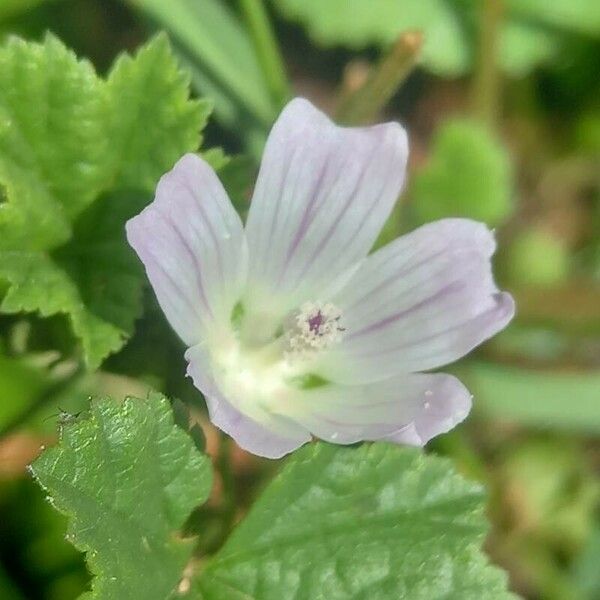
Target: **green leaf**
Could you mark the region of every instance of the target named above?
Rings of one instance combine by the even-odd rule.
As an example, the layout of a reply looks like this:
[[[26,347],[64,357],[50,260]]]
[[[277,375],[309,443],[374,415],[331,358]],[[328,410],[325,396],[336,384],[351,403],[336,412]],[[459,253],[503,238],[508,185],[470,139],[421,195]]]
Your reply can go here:
[[[91,365],[100,364],[108,348],[109,352],[118,350],[133,330],[135,320],[142,313],[143,269],[126,241],[124,228],[127,220],[139,212],[147,203],[147,195],[136,192],[117,192],[102,196],[76,221],[73,239],[54,253],[54,260],[75,284],[81,304],[72,307],[69,313],[72,317],[75,332],[82,340],[85,355]],[[76,316],[80,310],[85,313],[80,322]]]
[[[559,372],[555,370],[528,370],[523,368],[485,363],[472,363],[460,370],[461,374],[476,399],[476,406],[489,415],[533,426],[563,430],[576,430],[592,433],[600,432],[600,413],[598,409],[598,390],[600,390],[600,373],[592,371],[588,372]]]
[[[503,573],[488,564],[480,548],[487,529],[483,513],[484,496],[481,487],[458,476],[446,460],[426,456],[420,451],[381,443],[346,449],[318,442],[298,451],[269,486],[221,550],[206,563],[196,582],[192,598],[240,600],[278,600],[292,597],[298,600],[331,600],[409,598],[413,600],[505,600],[513,597],[506,589],[506,579]]]
[[[214,147],[209,149],[208,149],[201,153],[201,156],[214,170],[218,172],[230,162],[231,157],[225,154],[224,150],[220,147]]]
[[[90,366],[94,367],[100,364],[105,355],[118,350],[133,330],[134,322],[141,312],[142,304],[143,273],[139,263],[126,242],[124,228],[126,220],[141,210],[147,201],[146,196],[133,193],[117,193],[99,198],[75,223],[72,240],[51,253],[24,251],[0,251],[0,276],[12,283],[0,306],[4,313],[37,312],[43,317],[61,313],[68,314],[75,335],[81,340],[84,354]]]
[[[246,215],[249,208],[251,194],[257,168],[253,159],[247,155],[235,155],[224,165],[219,169],[218,174],[233,204],[241,215]]]
[[[105,185],[108,174],[106,156],[109,141],[103,132],[105,107],[103,90],[91,64],[86,61],[80,61],[53,36],[47,36],[42,44],[28,43],[18,38],[11,38],[0,51],[0,179],[6,187],[9,201],[0,215],[0,244],[2,248],[12,247],[16,243],[31,250],[58,245],[70,236],[72,220],[86,208]]]
[[[170,168],[183,153],[197,149],[209,109],[207,103],[189,100],[188,78],[177,68],[164,35],[152,40],[133,58],[126,56],[119,58],[107,82],[98,77],[89,62],[79,60],[55,38],[48,35],[42,44],[29,43],[13,37],[0,51],[0,187],[4,200],[0,214],[0,277],[11,284],[0,305],[2,313],[37,312],[43,316],[66,314],[82,346],[87,365],[94,368],[110,353],[119,350],[132,331],[134,321],[141,311],[140,300],[144,278],[124,238],[124,221],[141,209],[161,174]],[[146,194],[115,194],[114,189],[142,189]]]
[[[109,127],[109,137],[117,149],[112,155],[114,168],[118,175],[119,187],[144,189],[152,191],[159,177],[172,167],[175,160],[186,152],[195,150],[200,144],[199,130],[205,126],[211,110],[211,103],[207,101],[189,101],[189,75],[179,69],[165,34],[160,34],[140,50],[134,58],[124,54],[116,62],[108,77],[107,88],[109,96],[111,121]]]
[[[483,221],[492,226],[500,224],[511,214],[513,207],[511,173],[509,158],[505,149],[486,129],[474,121],[464,120],[451,120],[441,126],[433,141],[433,149],[428,163],[414,178],[412,189],[413,208],[419,222],[427,222],[446,217],[466,217]]]
[[[325,46],[341,44],[356,48],[361,48],[374,43],[385,46],[390,44],[403,32],[417,29],[423,31],[425,38],[422,54],[423,63],[432,71],[440,74],[457,75],[466,71],[471,61],[469,44],[463,33],[459,13],[444,0],[407,0],[400,2],[396,0],[356,0],[350,3],[345,0],[331,0],[324,2],[317,0],[281,0],[273,4],[288,18],[302,22],[315,42]]]
[[[225,4],[216,0],[170,0],[167,4],[162,0],[125,0],[134,7],[147,15],[162,28],[166,29],[189,63],[196,83],[203,94],[215,99],[215,105],[218,116],[231,126],[240,121],[244,113],[267,129],[276,116],[276,106],[271,98],[250,37],[239,20]]]
[[[118,600],[141,598],[148,600],[165,600],[175,589],[190,558],[193,546],[190,542],[178,538],[177,533],[194,507],[205,501],[211,488],[210,460],[198,452],[190,438],[174,424],[169,402],[159,395],[153,394],[146,400],[128,398],[122,402],[106,399],[92,402],[89,415],[63,427],[59,445],[44,452],[32,467],[33,474],[49,495],[54,506],[70,518],[67,537],[79,549],[85,552],[89,567],[94,576],[91,592],[84,596],[89,599]]]

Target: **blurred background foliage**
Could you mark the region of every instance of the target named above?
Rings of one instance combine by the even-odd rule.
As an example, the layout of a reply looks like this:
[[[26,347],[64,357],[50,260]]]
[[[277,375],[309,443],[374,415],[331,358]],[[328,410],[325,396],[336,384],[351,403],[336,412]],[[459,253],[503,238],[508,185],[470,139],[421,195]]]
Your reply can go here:
[[[0,0],[0,40],[14,34],[38,41],[50,30],[104,74],[120,51],[133,50],[158,30],[165,30],[191,78],[195,93],[211,100],[215,112],[204,133],[207,159],[217,168],[239,210],[245,213],[265,136],[282,105],[293,95],[305,95],[347,125],[397,118],[408,128],[412,147],[409,184],[378,243],[382,244],[424,222],[448,216],[464,216],[484,221],[496,230],[500,246],[495,265],[499,279],[517,298],[518,314],[512,326],[454,369],[475,393],[475,412],[462,427],[432,443],[432,450],[452,456],[464,472],[490,486],[490,515],[495,526],[487,548],[496,561],[509,569],[513,588],[527,599],[592,600],[600,598],[600,482],[600,2],[594,0],[124,0]],[[181,345],[169,329],[149,292],[145,291],[144,314],[128,344],[93,373],[83,367],[81,349],[64,318],[21,314],[0,316],[0,599],[70,600],[86,588],[88,578],[80,556],[64,540],[65,524],[28,477],[26,467],[43,445],[53,443],[63,419],[84,409],[91,395],[145,394],[152,387],[180,400],[204,427],[208,451],[234,463],[238,506],[217,486],[211,503],[190,519],[189,531],[203,531],[198,552],[211,552],[223,538],[225,526],[242,514],[275,466],[235,450],[226,457],[214,430],[206,423],[202,399],[185,378]]]

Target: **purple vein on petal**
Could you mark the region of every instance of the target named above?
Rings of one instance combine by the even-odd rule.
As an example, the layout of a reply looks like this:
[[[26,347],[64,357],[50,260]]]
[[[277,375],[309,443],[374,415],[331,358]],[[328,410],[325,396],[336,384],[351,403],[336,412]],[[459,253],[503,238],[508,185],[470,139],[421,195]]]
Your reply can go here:
[[[213,320],[214,316],[206,295],[203,284],[202,275],[203,270],[193,250],[177,226],[175,221],[173,219],[171,214],[167,213],[163,215],[169,223],[171,227],[190,256],[195,268],[194,270],[198,291],[208,313]]]
[[[328,173],[329,166],[332,158],[330,153],[321,166],[320,172],[315,181],[312,189],[309,195],[310,199],[306,206],[299,225],[293,237],[287,252],[285,260],[284,271],[288,268],[289,263],[297,248],[301,239],[305,236],[308,229],[313,223],[318,210],[315,210],[315,204],[317,204],[317,200],[321,198],[323,194],[321,189],[325,178]]]
[[[499,292],[491,295],[497,303],[494,306],[474,317],[445,329],[437,331],[427,336],[419,338],[408,343],[380,349],[375,351],[369,351],[369,357],[378,356],[409,349],[453,332],[457,331],[474,322],[484,322],[493,317],[498,318],[504,318],[508,305],[503,305],[501,301],[505,296],[505,292]],[[436,356],[436,352],[429,355],[419,356],[419,358],[428,358]]]
[[[216,253],[218,271],[219,275],[219,283],[223,293],[225,282],[222,259],[219,241],[213,228],[213,225],[210,220],[200,199],[196,195],[194,189],[190,186],[188,181],[186,180],[183,185],[188,191],[202,215],[203,221],[206,225]],[[197,229],[193,225],[193,220],[191,220],[190,224],[196,236],[201,238]]]
[[[284,195],[284,191],[288,184],[289,175],[291,171],[291,166],[302,149],[298,145],[291,154],[285,158],[285,165],[282,169],[283,175],[280,180],[277,192],[273,192],[280,201],[275,203],[275,209],[273,213],[269,229],[269,234],[266,238],[266,242],[272,241],[274,239],[276,228],[278,222],[280,210],[283,203],[281,200]],[[294,182],[294,189],[297,182]]]
[[[303,271],[301,277],[305,276],[308,270],[315,262],[317,258],[327,245],[340,222],[351,206],[355,197],[356,193],[360,188],[369,169],[379,158],[375,152],[372,155],[372,159],[363,169],[349,198],[349,202],[346,203],[340,216],[332,225],[311,257],[307,262]],[[347,238],[344,244],[340,250],[333,258],[334,262],[337,256],[345,254],[348,246],[363,228],[368,217],[369,212],[373,214],[377,213],[372,209],[377,206],[378,202],[376,201],[375,205],[367,212],[367,216],[363,219],[357,221],[354,231]],[[380,199],[384,196],[383,192],[389,183],[383,177],[382,182],[378,192],[375,196]],[[390,165],[397,159],[395,152],[390,160]]]
[[[389,183],[382,177],[382,183],[376,196],[379,200],[375,202],[375,205],[368,211],[366,216],[364,220],[357,222],[354,230],[351,235],[347,236],[347,238],[344,244],[340,250],[339,254],[343,254],[347,251],[348,246],[357,235],[364,226],[369,217],[369,214],[376,214],[377,211],[373,210],[379,203],[379,202],[384,195],[383,193]],[[393,160],[389,162],[395,162]]]
[[[418,281],[408,287],[400,289],[394,296],[394,302],[396,303],[422,288],[424,282]],[[362,297],[359,301],[355,302],[344,310],[349,311],[354,308],[361,302],[363,302],[369,298],[376,298],[383,288],[382,283]],[[468,269],[464,272],[457,270],[454,274],[454,282],[465,281],[465,276],[482,264],[470,263],[465,261],[461,264],[468,265]],[[405,277],[415,270],[412,266],[410,269],[396,273],[393,278],[388,278],[386,286],[401,277]],[[481,255],[472,251],[464,251],[471,258],[480,259]],[[435,274],[428,277],[429,280],[438,278],[441,274],[437,272]],[[438,272],[441,268],[443,274],[447,271],[447,267],[442,265],[438,267]],[[430,261],[426,259],[415,265],[415,268]],[[490,285],[490,293],[497,290],[491,283]],[[443,251],[438,254],[443,254]]]
[[[356,194],[368,173],[368,169],[377,158],[373,158],[370,162],[363,167],[359,176],[356,181],[352,191],[348,196],[348,198],[338,216],[331,224],[326,234],[322,236],[320,241],[309,259],[305,262],[301,272],[298,278],[298,283],[306,276],[308,271],[315,263],[317,259],[331,240],[333,235],[346,214],[354,202]],[[358,223],[359,228],[363,227],[363,222]],[[382,185],[382,190],[386,185]]]
[[[395,271],[374,288],[370,290],[365,294],[361,296],[345,309],[348,310],[352,309],[363,302],[370,297],[375,296],[381,292],[391,284],[397,281],[400,277],[409,275],[421,266],[425,265],[433,260],[446,253],[447,249],[445,248],[438,252],[426,257],[410,266],[408,269],[405,269],[407,260],[397,271]],[[405,291],[413,291],[418,285],[410,288]]]
[[[184,301],[188,307],[191,314],[196,314],[196,307],[194,307],[184,290],[181,288],[180,284],[177,280],[173,278],[172,274],[168,271],[161,265],[155,261],[153,262],[160,271],[164,277],[168,280],[172,287],[178,291],[180,296]]]
[[[348,340],[367,334],[372,333],[386,327],[391,324],[415,311],[420,309],[434,302],[445,295],[464,289],[466,285],[461,281],[453,281],[431,296],[423,300],[404,310],[389,316],[359,330],[351,333],[347,336]]]

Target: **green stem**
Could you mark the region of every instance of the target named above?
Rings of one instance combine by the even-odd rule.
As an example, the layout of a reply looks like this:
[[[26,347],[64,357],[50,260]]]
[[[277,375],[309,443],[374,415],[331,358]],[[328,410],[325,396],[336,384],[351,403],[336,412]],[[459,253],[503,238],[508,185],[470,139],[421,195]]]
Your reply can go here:
[[[279,107],[283,106],[291,96],[290,88],[283,60],[269,18],[262,0],[240,0],[240,7],[253,41],[258,59],[263,71],[269,90]]]
[[[500,31],[504,10],[504,0],[484,0],[481,5],[478,53],[478,59],[473,82],[473,111],[478,118],[492,129],[496,127],[499,114],[500,102],[501,74],[498,68],[498,51]]]
[[[403,33],[388,53],[384,55],[378,64],[374,66],[364,84],[360,88],[343,99],[336,113],[336,119],[343,124],[352,125],[359,125],[368,123],[375,119],[413,69],[416,63],[422,43],[422,35],[418,32],[407,32]]]

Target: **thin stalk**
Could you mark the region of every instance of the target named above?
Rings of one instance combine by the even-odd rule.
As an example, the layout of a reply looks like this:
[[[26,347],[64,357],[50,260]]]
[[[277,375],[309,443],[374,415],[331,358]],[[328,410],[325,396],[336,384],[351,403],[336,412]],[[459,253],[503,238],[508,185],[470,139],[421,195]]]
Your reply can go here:
[[[335,116],[339,122],[349,125],[358,125],[372,122],[388,102],[414,68],[422,45],[423,37],[420,32],[413,31],[402,34],[390,50],[372,69],[364,84],[355,91],[343,98]]]
[[[473,112],[480,120],[492,129],[496,127],[499,116],[501,84],[501,74],[498,68],[498,53],[500,30],[504,12],[504,0],[484,0],[481,5],[477,64],[473,82]]]
[[[267,83],[270,93],[279,107],[283,106],[291,96],[290,88],[283,59],[270,22],[263,0],[240,0],[239,4],[255,47],[256,53]]]

